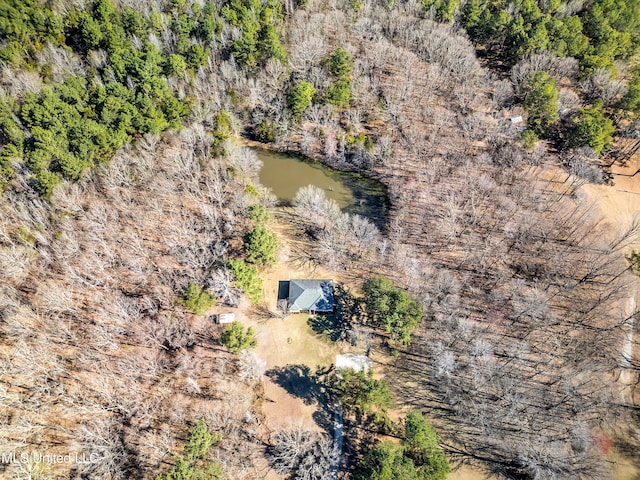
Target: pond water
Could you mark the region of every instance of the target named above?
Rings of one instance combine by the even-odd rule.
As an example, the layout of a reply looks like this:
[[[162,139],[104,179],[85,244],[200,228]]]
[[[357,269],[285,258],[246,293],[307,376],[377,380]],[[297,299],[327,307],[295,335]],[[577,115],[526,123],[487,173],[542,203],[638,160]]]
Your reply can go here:
[[[363,215],[370,219],[379,227],[383,226],[388,203],[384,185],[377,181],[351,172],[343,172],[332,169],[322,164],[300,156],[270,151],[256,148],[255,152],[264,165],[260,171],[259,178],[261,184],[271,189],[275,196],[284,204],[288,204],[294,199],[297,192],[300,188],[311,184],[323,189],[327,197],[336,201],[343,211]]]

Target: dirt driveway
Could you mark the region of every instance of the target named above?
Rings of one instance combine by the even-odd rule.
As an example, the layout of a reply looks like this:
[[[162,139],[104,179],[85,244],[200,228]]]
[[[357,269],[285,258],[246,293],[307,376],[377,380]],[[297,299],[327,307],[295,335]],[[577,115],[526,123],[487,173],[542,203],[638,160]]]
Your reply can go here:
[[[283,318],[269,318],[265,315],[248,313],[242,321],[246,325],[254,328],[258,342],[256,353],[267,362],[267,373],[264,378],[264,387],[265,401],[263,405],[263,412],[265,416],[265,428],[269,431],[292,424],[302,423],[310,428],[322,430],[317,421],[318,405],[314,397],[312,376],[319,367],[325,368],[333,364],[339,349],[314,332],[307,323],[308,314],[293,314]],[[279,262],[263,274],[265,306],[275,313],[277,304],[278,282],[283,280],[309,278],[336,278],[332,273],[318,268],[314,270],[297,265],[289,257],[290,253],[288,241],[282,233],[282,225],[269,225],[278,233],[281,246]],[[283,380],[284,374],[288,375],[289,381]],[[283,372],[278,377],[274,372]]]

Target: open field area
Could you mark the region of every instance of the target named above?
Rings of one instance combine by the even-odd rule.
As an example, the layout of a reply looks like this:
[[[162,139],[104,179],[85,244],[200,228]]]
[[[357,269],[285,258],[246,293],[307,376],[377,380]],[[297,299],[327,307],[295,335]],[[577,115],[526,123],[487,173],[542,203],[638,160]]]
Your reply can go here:
[[[338,349],[314,333],[307,323],[309,315],[304,313],[287,315],[283,318],[263,318],[249,314],[246,324],[254,327],[258,341],[257,354],[266,361],[267,372],[264,379],[264,396],[263,412],[265,416],[265,425],[268,431],[280,427],[301,422],[312,428],[319,428],[312,419],[319,406],[313,403],[313,393],[307,390],[313,387],[304,384],[304,376],[297,377],[293,374],[289,385],[283,387],[284,377],[279,381],[276,372],[281,371],[306,369],[310,373],[321,367],[327,368],[334,363]],[[265,275],[265,306],[273,312],[277,312],[278,281],[299,278],[312,278],[330,274],[326,272],[312,272],[294,266],[289,258],[283,254],[283,258]],[[294,397],[291,393],[292,389],[298,393]],[[288,241],[281,237],[283,245]],[[295,384],[298,377],[300,384]]]

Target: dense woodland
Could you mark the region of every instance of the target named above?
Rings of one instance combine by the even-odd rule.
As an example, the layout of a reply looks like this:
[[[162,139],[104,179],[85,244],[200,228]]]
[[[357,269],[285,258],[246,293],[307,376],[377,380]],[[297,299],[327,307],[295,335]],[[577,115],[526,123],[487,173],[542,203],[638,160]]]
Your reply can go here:
[[[286,478],[321,479],[340,465],[340,478],[443,478],[449,468],[437,445],[442,445],[450,463],[470,462],[506,479],[609,478],[606,453],[612,438],[631,448],[640,441],[637,407],[619,386],[621,347],[634,313],[621,307],[629,296],[630,266],[624,256],[638,239],[640,221],[617,236],[605,230],[581,198],[581,185],[606,181],[605,165],[638,134],[640,107],[640,5],[637,0],[553,1],[240,0],[78,1],[4,0],[0,5],[0,434],[5,448],[31,452],[45,447],[100,452],[100,462],[50,468],[34,462],[0,466],[6,478],[260,478],[271,468]],[[214,304],[238,305],[244,297],[256,305],[262,301],[262,271],[277,260],[278,240],[268,227],[274,197],[258,183],[259,159],[230,140],[240,135],[378,179],[387,186],[391,209],[381,229],[362,216],[345,213],[314,186],[300,189],[286,220],[314,247],[313,259],[295,251],[301,261],[316,262],[349,278],[365,297],[360,309],[344,313],[341,337],[392,353],[385,380],[316,374],[331,395],[345,404],[346,457],[338,460],[327,435],[298,428],[274,432],[267,441],[261,433],[260,387],[265,364],[251,352],[253,333],[239,325],[214,333],[203,313]],[[409,414],[394,425],[387,414],[392,401]],[[509,120],[522,114],[522,126]]]

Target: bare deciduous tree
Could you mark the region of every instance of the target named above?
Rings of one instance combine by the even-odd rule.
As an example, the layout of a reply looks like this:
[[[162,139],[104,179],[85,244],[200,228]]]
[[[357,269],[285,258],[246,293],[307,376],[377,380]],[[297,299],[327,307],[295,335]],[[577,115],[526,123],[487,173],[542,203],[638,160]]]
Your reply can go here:
[[[273,435],[272,446],[270,454],[271,464],[275,471],[283,475],[289,475],[295,478],[307,480],[318,480],[327,478],[332,468],[338,461],[336,450],[331,439],[312,430],[305,429],[301,423],[286,429],[277,430]]]
[[[239,378],[244,381],[247,380],[251,381],[260,380],[266,369],[266,361],[257,356],[257,355],[254,351],[244,350],[241,353],[238,359],[239,374]]]

